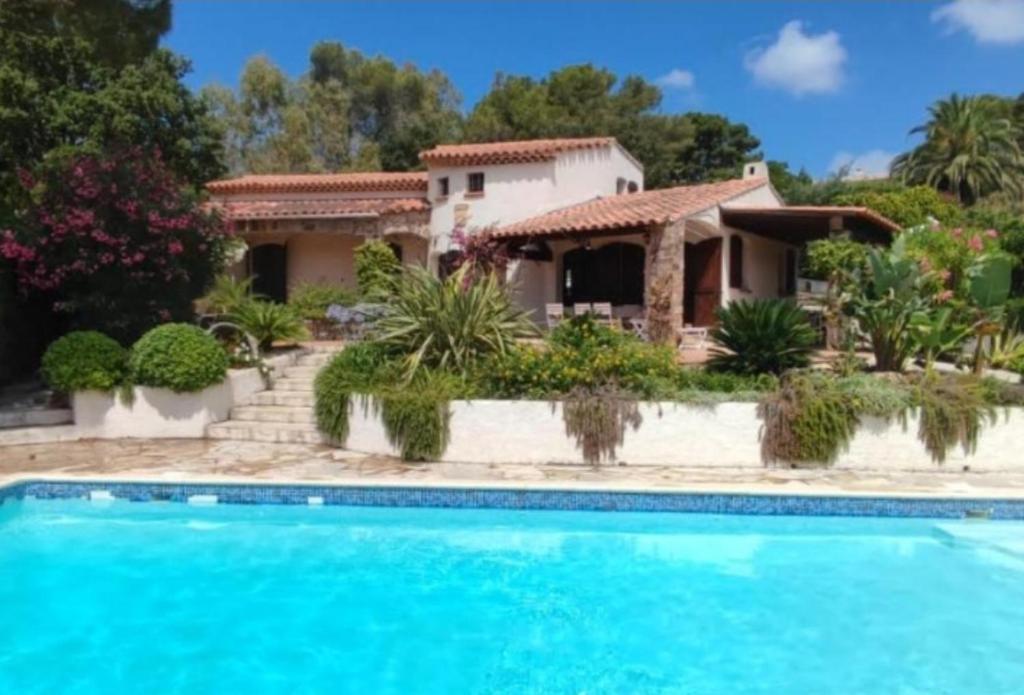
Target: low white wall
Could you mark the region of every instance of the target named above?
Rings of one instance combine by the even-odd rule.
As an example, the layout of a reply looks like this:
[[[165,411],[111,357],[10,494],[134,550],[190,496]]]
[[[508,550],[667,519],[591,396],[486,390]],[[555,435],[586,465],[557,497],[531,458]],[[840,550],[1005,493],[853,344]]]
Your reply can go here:
[[[268,387],[256,368],[229,370],[225,381],[200,391],[189,393],[176,393],[169,389],[143,386],[133,387],[131,400],[123,399],[120,394],[113,392],[89,391],[77,392],[71,395],[76,434],[80,439],[137,438],[204,438],[207,425],[229,419],[230,409]],[[299,351],[266,359],[266,363],[273,375],[296,362]]]
[[[647,403],[639,405],[642,422],[636,430],[627,427],[622,447],[617,448],[616,459],[619,464],[722,468],[762,468],[759,437],[761,426],[754,403],[731,403],[710,406],[670,403]],[[585,464],[573,437],[566,434],[560,404],[541,401],[479,401],[452,401],[450,444],[440,460],[447,462]],[[900,422],[869,418],[862,423],[847,452],[841,454],[833,468],[857,470],[960,471],[965,465],[976,471],[1024,470],[1024,461],[1013,444],[1024,436],[1024,409],[1001,410],[997,422],[984,425],[975,455],[965,455],[959,448],[951,452],[942,466],[933,462],[917,436],[918,421],[915,414],[908,417],[905,428]],[[396,456],[398,452],[390,445],[377,412],[356,400],[352,407],[347,448],[368,453]]]

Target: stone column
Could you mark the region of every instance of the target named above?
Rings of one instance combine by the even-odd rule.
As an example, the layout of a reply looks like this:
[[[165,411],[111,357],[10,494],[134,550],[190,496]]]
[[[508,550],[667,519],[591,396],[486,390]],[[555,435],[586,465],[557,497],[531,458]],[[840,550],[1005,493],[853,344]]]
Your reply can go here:
[[[645,296],[646,315],[648,323],[648,335],[652,341],[674,345],[682,325],[683,313],[684,232],[685,222],[681,220],[674,223],[654,227],[650,230],[646,249]]]

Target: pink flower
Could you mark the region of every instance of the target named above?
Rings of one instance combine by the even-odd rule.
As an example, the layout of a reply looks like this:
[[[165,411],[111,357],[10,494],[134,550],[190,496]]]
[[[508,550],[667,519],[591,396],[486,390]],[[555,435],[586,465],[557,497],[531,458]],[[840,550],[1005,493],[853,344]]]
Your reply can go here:
[[[935,298],[937,302],[942,303],[947,302],[953,298],[954,294],[952,290],[947,289],[942,291],[937,294]]]
[[[962,228],[958,227],[953,229],[950,232],[953,237],[958,239],[962,237],[963,232]]]
[[[981,252],[984,247],[983,241],[979,235],[973,235],[968,242],[968,247],[972,250],[976,252]]]
[[[999,232],[994,229],[987,229],[984,233],[987,238],[991,239],[995,239],[999,237]]]
[[[927,258],[922,258],[919,262],[919,264],[921,271],[926,273],[932,271],[932,266],[930,260]]]
[[[947,282],[951,276],[951,271],[947,270],[943,270],[938,273],[940,279],[943,283]]]
[[[178,255],[184,252],[184,247],[180,241],[173,241],[168,244],[168,252],[172,255]]]

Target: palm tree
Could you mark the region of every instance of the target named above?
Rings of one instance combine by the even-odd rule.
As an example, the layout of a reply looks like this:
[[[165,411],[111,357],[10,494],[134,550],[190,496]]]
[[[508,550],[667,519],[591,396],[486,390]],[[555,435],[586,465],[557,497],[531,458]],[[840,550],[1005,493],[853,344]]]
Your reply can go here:
[[[1024,192],[1024,154],[1018,141],[1019,128],[1005,113],[998,100],[988,96],[960,97],[954,93],[949,99],[938,101],[929,108],[930,121],[911,130],[911,134],[924,133],[925,141],[914,149],[897,157],[892,166],[892,174],[909,184],[926,184],[953,195],[962,203],[971,205],[984,195],[1001,192],[1019,196]]]

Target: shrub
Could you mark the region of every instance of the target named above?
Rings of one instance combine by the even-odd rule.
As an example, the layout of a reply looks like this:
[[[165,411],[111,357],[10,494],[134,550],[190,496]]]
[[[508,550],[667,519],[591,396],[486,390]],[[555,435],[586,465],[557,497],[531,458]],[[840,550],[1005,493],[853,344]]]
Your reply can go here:
[[[385,298],[391,291],[402,267],[394,252],[387,243],[379,240],[369,240],[357,248],[354,255],[354,259],[357,284],[360,293],[363,297],[373,301]]]
[[[406,269],[389,303],[388,312],[375,324],[378,340],[406,359],[407,375],[412,376],[422,367],[435,368],[465,374],[475,361],[492,354],[505,354],[513,347],[517,338],[535,335],[536,330],[525,312],[516,307],[494,273],[473,282],[467,282],[468,264],[443,281],[424,269],[412,266]]]
[[[709,365],[712,369],[748,374],[770,373],[779,374],[789,369],[806,366],[818,338],[805,313],[792,302],[773,299],[759,299],[751,301],[739,301],[719,310],[719,324],[712,332],[712,338],[724,349],[714,348]]]
[[[238,280],[228,274],[221,274],[216,277],[212,287],[199,302],[203,311],[215,314],[230,314],[247,302],[259,298],[258,296],[253,294],[251,289],[252,279],[248,278]]]
[[[265,351],[271,348],[273,343],[279,341],[294,341],[307,339],[309,335],[301,319],[292,307],[267,301],[250,301],[242,304],[229,315],[230,321],[255,338],[261,350]]]
[[[349,429],[348,413],[352,393],[372,393],[382,386],[394,380],[396,369],[387,352],[381,345],[371,342],[360,342],[348,346],[319,372],[314,382],[315,414],[319,429],[340,444],[345,444]]]
[[[358,300],[353,292],[341,286],[315,283],[301,283],[290,289],[288,303],[303,320],[325,320],[327,310],[331,305],[352,306]]]
[[[53,342],[43,355],[41,370],[43,377],[50,386],[56,390],[67,393],[86,390],[109,391],[123,382],[126,374],[128,352],[113,339],[97,331],[79,331],[70,333]]]
[[[152,329],[140,338],[133,347],[129,359],[129,369],[132,380],[138,385],[168,388],[176,392],[194,392],[220,382],[227,376],[228,356],[215,339],[198,327],[187,324],[165,324]]]
[[[378,392],[381,418],[390,443],[397,448],[403,460],[424,461],[438,460],[448,445],[450,433],[449,427],[451,414],[449,404],[452,399],[469,395],[465,388],[465,382],[455,375],[432,370],[420,371],[412,383],[405,385],[395,385]]]

